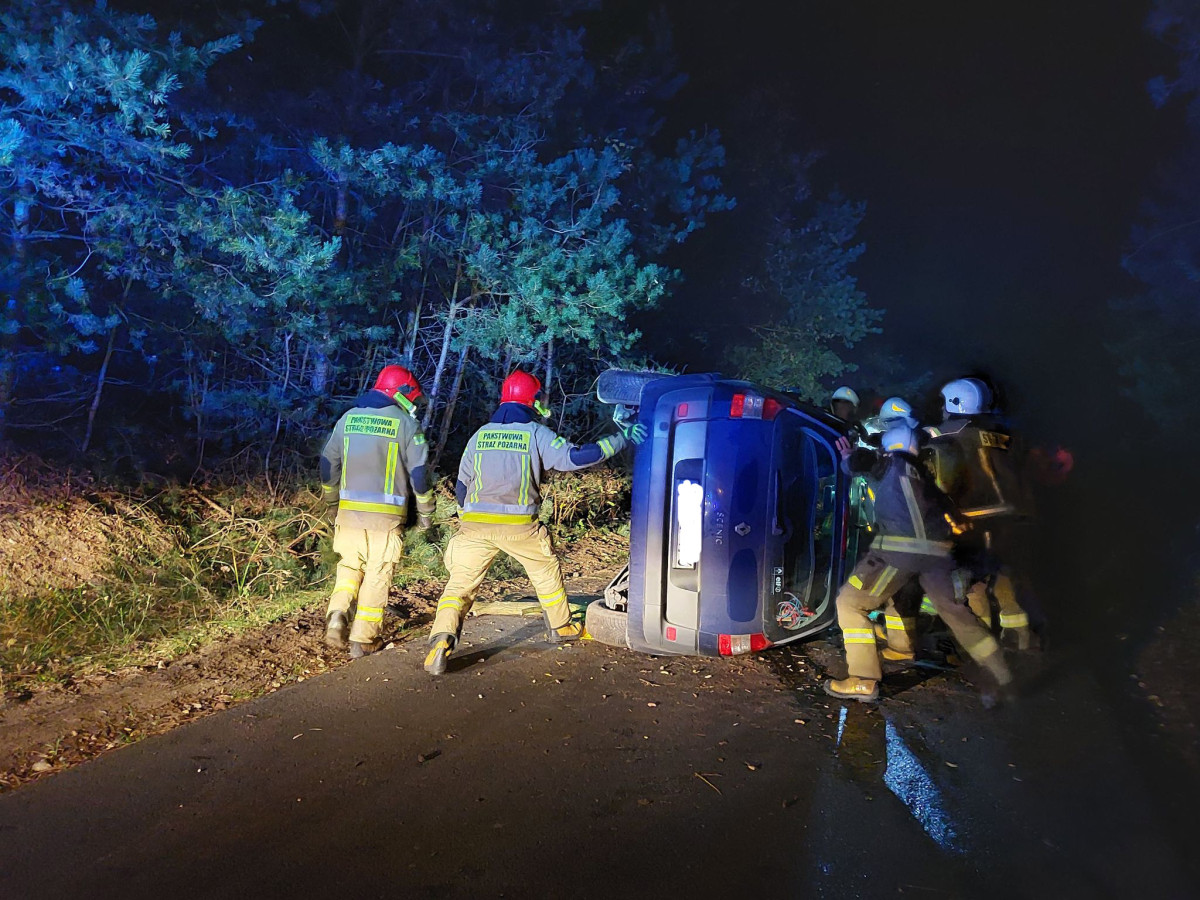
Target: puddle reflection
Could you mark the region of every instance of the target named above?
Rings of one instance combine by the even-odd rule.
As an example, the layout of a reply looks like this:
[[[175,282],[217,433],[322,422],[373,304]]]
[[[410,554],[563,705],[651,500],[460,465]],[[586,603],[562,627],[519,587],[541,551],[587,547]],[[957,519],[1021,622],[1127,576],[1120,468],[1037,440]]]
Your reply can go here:
[[[836,754],[856,782],[871,786],[881,783],[901,802],[930,838],[945,850],[956,853],[963,851],[958,835],[946,810],[941,792],[926,768],[887,715],[874,713],[858,704],[840,709],[837,728]]]

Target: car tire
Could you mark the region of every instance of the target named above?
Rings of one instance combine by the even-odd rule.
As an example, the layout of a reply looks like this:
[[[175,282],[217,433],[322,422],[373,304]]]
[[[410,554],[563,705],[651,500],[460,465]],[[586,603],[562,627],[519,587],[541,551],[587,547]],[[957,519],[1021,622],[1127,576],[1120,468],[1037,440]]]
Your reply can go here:
[[[635,408],[640,405],[643,388],[650,382],[664,377],[661,373],[618,369],[608,369],[600,375],[597,383],[596,394],[600,402],[606,404],[621,404]]]
[[[612,646],[629,647],[627,631],[628,613],[610,609],[604,604],[603,600],[595,600],[586,608],[585,622],[587,631],[593,638],[601,643]]]

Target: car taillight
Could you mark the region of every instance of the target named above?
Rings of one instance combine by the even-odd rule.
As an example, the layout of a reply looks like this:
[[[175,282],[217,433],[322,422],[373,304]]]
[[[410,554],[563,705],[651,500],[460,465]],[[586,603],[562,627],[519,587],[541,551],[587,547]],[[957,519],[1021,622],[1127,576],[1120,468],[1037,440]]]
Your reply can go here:
[[[722,634],[718,636],[718,649],[720,654],[726,656],[760,651],[772,647],[772,643],[764,634],[731,635]]]
[[[689,411],[689,404],[685,402],[677,405],[676,412],[676,419],[682,419],[687,418]]]
[[[751,393],[737,393],[732,396],[730,413],[731,417],[739,418],[773,420],[785,406],[773,398],[767,398]]]
[[[763,418],[764,398],[752,393],[737,393],[732,396],[730,413],[731,417],[759,419]]]

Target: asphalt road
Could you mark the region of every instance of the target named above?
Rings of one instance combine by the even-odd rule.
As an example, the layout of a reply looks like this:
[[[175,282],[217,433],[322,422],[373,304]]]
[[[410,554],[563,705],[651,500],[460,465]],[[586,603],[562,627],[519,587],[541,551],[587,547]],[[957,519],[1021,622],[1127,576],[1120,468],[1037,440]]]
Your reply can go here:
[[[556,649],[537,640],[538,627],[519,619],[480,617],[467,626],[468,646],[441,680],[423,674],[420,645],[402,646],[118,751],[0,798],[0,898],[379,897],[998,897],[1193,897],[1189,832],[1174,821],[1184,783],[1164,771],[1082,668],[1065,658],[1042,663],[1030,697],[1014,708],[987,712],[958,676],[924,670],[896,680],[897,689],[880,707],[846,706],[819,693],[813,662],[835,658],[826,648],[727,661],[653,658],[591,644]]]

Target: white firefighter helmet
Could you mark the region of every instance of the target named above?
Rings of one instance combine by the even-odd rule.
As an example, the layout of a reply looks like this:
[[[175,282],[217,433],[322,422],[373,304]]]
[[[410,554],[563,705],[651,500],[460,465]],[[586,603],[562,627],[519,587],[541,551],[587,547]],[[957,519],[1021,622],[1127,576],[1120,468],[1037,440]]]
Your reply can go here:
[[[977,415],[986,411],[991,406],[991,392],[983,381],[973,378],[964,378],[949,382],[940,390],[944,401],[944,409],[947,414],[968,415]]]
[[[839,400],[850,402],[856,409],[859,405],[859,398],[856,392],[848,386],[841,386],[834,391],[831,398],[831,402]]]
[[[918,452],[918,440],[916,431],[908,425],[902,423],[892,425],[882,434],[881,447],[886,452],[901,452],[916,456]]]
[[[911,428],[915,428],[918,423],[917,419],[912,415],[912,405],[900,397],[894,396],[884,400],[877,418],[882,422],[890,425],[902,422]]]

